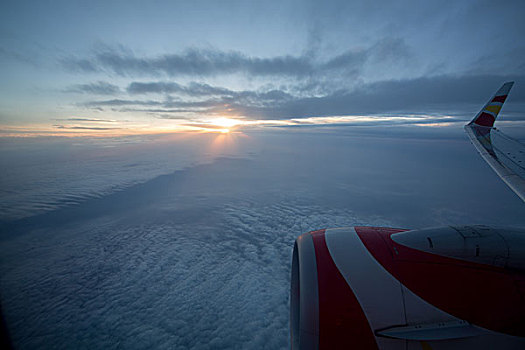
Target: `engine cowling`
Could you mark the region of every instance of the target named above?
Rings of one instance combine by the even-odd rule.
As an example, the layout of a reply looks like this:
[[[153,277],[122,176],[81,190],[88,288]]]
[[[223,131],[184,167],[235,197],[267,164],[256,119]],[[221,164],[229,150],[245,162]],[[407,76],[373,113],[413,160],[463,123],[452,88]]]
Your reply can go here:
[[[343,348],[368,349],[404,349],[429,345],[431,349],[470,347],[489,348],[493,346],[513,348],[525,347],[525,310],[523,288],[525,281],[523,271],[516,269],[520,262],[519,249],[512,249],[515,263],[510,267],[486,263],[495,260],[480,253],[479,242],[490,242],[482,252],[499,255],[502,248],[488,245],[501,240],[494,236],[489,238],[488,230],[481,232],[479,241],[472,254],[459,246],[470,247],[473,233],[482,231],[479,226],[458,228],[445,227],[428,230],[408,230],[372,227],[356,227],[320,230],[307,233],[297,238],[293,253],[290,308],[291,343],[293,349]],[[516,242],[519,232],[515,230],[491,228],[493,235],[508,235]],[[461,241],[461,232],[470,232]],[[428,244],[428,234],[433,245]],[[490,303],[496,307],[486,307]]]

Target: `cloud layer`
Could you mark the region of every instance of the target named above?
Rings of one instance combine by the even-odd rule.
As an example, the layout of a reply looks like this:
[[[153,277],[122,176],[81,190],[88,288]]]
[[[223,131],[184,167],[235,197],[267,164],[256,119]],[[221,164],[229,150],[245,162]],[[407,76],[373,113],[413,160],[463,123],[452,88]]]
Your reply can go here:
[[[392,117],[410,114],[433,116],[436,123],[450,123],[450,116],[461,116],[467,121],[503,82],[510,80],[525,82],[525,70],[513,67],[513,74],[487,73],[486,66],[491,61],[486,55],[473,63],[469,69],[455,74],[439,74],[439,69],[428,75],[394,78],[397,72],[406,71],[406,66],[417,61],[413,51],[403,39],[386,36],[363,47],[345,50],[332,56],[321,55],[315,49],[296,56],[256,57],[237,51],[223,51],[215,49],[190,49],[177,53],[154,56],[138,56],[125,46],[99,46],[90,57],[82,58],[71,56],[62,59],[63,66],[72,71],[90,75],[116,75],[128,83],[120,87],[104,81],[71,86],[70,91],[110,97],[106,99],[94,98],[78,102],[77,106],[100,111],[110,108],[111,112],[148,114],[164,119],[188,119],[193,121],[197,118],[219,116],[235,117],[247,120],[287,120],[301,118],[368,115],[385,116],[384,121],[395,121]],[[222,80],[230,81],[241,78],[256,82],[235,87],[216,83]],[[517,104],[525,102],[525,92],[515,89],[510,100]],[[376,70],[388,69],[387,78],[371,78]],[[508,112],[510,119],[518,120],[520,115]]]
[[[109,95],[118,93],[120,90],[118,86],[102,81],[98,81],[98,82],[86,84],[76,84],[71,86],[64,90],[64,92],[81,93],[96,95]]]
[[[285,89],[266,89],[237,91],[223,87],[194,82],[184,85],[169,81],[131,82],[125,89],[131,97],[147,96],[151,99],[118,99],[94,100],[83,103],[84,106],[93,108],[108,107],[125,112],[133,111],[148,112],[166,118],[178,118],[188,113],[200,113],[204,115],[215,115],[244,117],[250,119],[282,119],[358,115],[383,115],[390,118],[395,114],[402,116],[407,114],[436,115],[463,115],[467,118],[474,114],[502,83],[512,79],[525,82],[525,76],[469,75],[471,76],[438,76],[405,80],[382,81],[359,85],[347,90],[326,91],[322,94],[307,94],[295,85]],[[520,104],[525,102],[525,90],[512,91],[510,102]],[[157,95],[157,99],[150,98]],[[513,118],[520,117],[514,114]]]
[[[348,135],[341,133],[300,133],[273,131],[230,140],[236,147],[232,150],[225,147],[214,162],[209,162],[210,144],[217,144],[210,134],[194,137],[202,141],[189,144],[187,137],[174,142],[171,138],[93,140],[33,140],[31,146],[5,145],[0,150],[0,157],[11,157],[12,167],[1,174],[3,183],[11,184],[2,195],[2,214],[7,207],[25,209],[29,217],[17,221],[3,217],[0,228],[3,249],[0,270],[2,290],[2,308],[16,346],[22,348],[99,348],[288,349],[289,281],[293,241],[299,234],[315,229],[356,225],[374,225],[412,228],[474,222],[481,224],[524,224],[523,203],[492,172],[465,137],[429,140],[395,135],[391,138]],[[491,198],[491,206],[479,206],[487,196]],[[6,154],[8,146],[17,151]],[[190,151],[201,154],[188,157]]]
[[[409,51],[403,40],[398,38],[384,38],[366,48],[354,49],[349,49],[338,55],[322,60],[308,54],[297,56],[277,56],[269,58],[250,56],[238,51],[226,51],[207,49],[188,49],[181,53],[175,54],[169,54],[153,57],[138,57],[130,50],[121,46],[115,47],[104,46],[96,50],[92,56],[87,58],[67,57],[62,59],[62,64],[68,69],[85,73],[103,72],[112,73],[122,76],[152,76],[165,75],[170,77],[191,76],[202,77],[240,73],[255,77],[260,76],[275,76],[301,79],[335,73],[339,74],[344,73],[347,77],[354,76],[368,62],[378,62],[402,60],[409,57]]]

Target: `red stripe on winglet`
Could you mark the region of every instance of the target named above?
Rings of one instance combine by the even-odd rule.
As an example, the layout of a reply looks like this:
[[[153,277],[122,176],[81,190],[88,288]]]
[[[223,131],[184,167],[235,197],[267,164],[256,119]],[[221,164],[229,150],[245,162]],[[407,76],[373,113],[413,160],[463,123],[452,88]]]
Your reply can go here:
[[[319,349],[378,349],[374,336],[367,319],[356,297],[333,261],[325,241],[325,230],[311,232],[315,249],[317,268],[319,300]]]
[[[499,102],[504,103],[507,97],[507,95],[503,95],[499,96],[495,96],[492,101],[493,102]]]
[[[481,125],[482,126],[491,127],[494,125],[495,119],[492,115],[483,112],[475,121],[475,124]]]

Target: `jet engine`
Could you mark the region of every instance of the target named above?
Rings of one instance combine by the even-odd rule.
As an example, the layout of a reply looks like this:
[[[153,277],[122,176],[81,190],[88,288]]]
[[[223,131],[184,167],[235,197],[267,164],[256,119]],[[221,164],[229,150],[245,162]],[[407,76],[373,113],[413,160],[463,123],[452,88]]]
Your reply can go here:
[[[525,348],[525,250],[525,230],[480,226],[441,227],[421,230],[411,230],[375,227],[355,227],[320,230],[306,233],[297,238],[293,252],[290,307],[291,344],[293,349],[406,349]]]

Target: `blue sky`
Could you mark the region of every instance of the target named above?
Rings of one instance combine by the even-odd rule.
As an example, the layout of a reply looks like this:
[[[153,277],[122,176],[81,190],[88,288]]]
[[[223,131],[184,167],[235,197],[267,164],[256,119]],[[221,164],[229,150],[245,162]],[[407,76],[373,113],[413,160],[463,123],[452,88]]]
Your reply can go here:
[[[423,117],[426,124],[466,121],[505,80],[515,80],[517,84],[510,97],[514,107],[504,110],[509,121],[522,120],[525,91],[519,86],[525,75],[523,31],[525,26],[521,18],[525,5],[520,1],[464,1],[460,2],[420,1],[377,2],[373,1],[273,1],[257,2],[235,1],[150,2],[136,1],[54,1],[50,2],[4,1],[0,7],[0,121],[3,134],[30,132],[101,132],[105,133],[221,129],[214,122],[218,117],[248,122],[244,127],[281,121],[296,124],[310,117],[372,116],[395,122],[392,117],[411,115]],[[421,123],[417,118],[409,123]],[[342,121],[321,120],[330,123]]]

